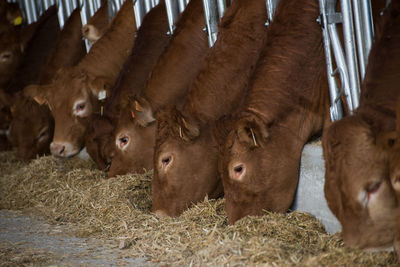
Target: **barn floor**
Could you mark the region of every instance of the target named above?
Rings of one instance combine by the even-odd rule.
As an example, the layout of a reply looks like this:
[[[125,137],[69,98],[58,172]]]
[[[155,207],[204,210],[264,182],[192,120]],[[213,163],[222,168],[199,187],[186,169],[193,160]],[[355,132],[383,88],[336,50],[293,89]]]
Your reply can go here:
[[[111,260],[116,265],[122,264],[132,265],[134,260],[145,260],[160,265],[189,266],[210,265],[243,266],[256,265],[279,266],[311,266],[334,265],[369,266],[398,266],[394,252],[369,253],[344,247],[340,233],[332,235],[327,233],[321,223],[312,216],[296,211],[286,215],[267,213],[261,217],[246,217],[232,226],[228,225],[223,200],[205,200],[187,211],[179,217],[160,219],[150,213],[151,201],[151,171],[138,175],[130,175],[120,176],[113,179],[105,179],[105,174],[95,168],[92,162],[78,159],[64,160],[51,157],[43,157],[28,163],[17,160],[13,152],[0,153],[0,225],[5,221],[6,226],[0,226],[1,239],[0,256],[1,265],[75,265],[74,262],[62,262],[67,259],[84,261],[83,265],[96,266],[100,263],[94,260]],[[69,245],[57,242],[64,238]],[[45,240],[49,240],[49,245],[44,246]],[[36,239],[38,246],[32,244]],[[80,247],[84,247],[81,254]]]
[[[1,210],[0,213],[0,266],[45,265],[50,265],[75,266],[79,265],[102,266],[120,266],[129,265],[152,266],[152,263],[147,263],[142,259],[132,259],[129,255],[129,251],[119,249],[113,240],[101,240],[94,238],[82,238],[74,237],[72,233],[75,227],[70,225],[55,225],[39,219],[33,214],[24,214],[18,211]]]

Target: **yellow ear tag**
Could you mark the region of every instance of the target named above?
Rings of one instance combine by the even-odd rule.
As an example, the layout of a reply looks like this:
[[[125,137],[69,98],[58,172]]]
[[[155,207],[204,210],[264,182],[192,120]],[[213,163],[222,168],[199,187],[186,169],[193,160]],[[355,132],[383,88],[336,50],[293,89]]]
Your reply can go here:
[[[15,18],[13,22],[14,26],[17,26],[22,24],[23,18],[21,16],[17,16],[19,17]]]

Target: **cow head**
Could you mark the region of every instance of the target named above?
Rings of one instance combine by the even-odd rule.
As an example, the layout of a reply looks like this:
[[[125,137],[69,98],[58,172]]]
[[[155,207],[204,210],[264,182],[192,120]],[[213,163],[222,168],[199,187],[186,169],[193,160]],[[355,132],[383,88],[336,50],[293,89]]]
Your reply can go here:
[[[226,206],[229,222],[233,223],[237,220],[247,215],[262,215],[264,210],[276,212],[285,212],[290,206],[292,202],[297,184],[298,177],[301,148],[298,143],[297,136],[290,133],[286,128],[279,125],[267,125],[259,118],[253,115],[249,115],[238,120],[235,127],[229,134],[222,152],[222,157],[220,160],[220,173],[222,177],[226,201]]]
[[[366,249],[375,249],[391,247],[394,235],[397,212],[397,200],[389,179],[388,156],[368,124],[358,117],[351,116],[334,123],[323,134],[323,144],[325,164],[325,194],[329,207],[342,224],[344,241],[348,246]]]
[[[102,105],[100,99],[104,98],[109,95],[110,85],[107,80],[101,77],[95,77],[81,70],[78,68],[64,69],[59,70],[51,85],[41,86],[32,85],[24,90],[25,94],[31,97],[40,104],[47,104],[54,118],[55,124],[55,129],[53,139],[50,148],[52,154],[59,157],[70,157],[75,155],[84,147],[85,133],[87,126],[87,120],[93,112],[100,112],[101,106]]]
[[[211,132],[211,127],[203,127],[201,131],[197,123],[184,117],[177,109],[174,108],[159,112],[158,119],[158,127],[154,157],[153,196],[153,212],[164,215],[177,216],[192,204],[203,200],[206,195],[212,198],[216,198],[222,195],[222,185],[218,173],[218,145]]]
[[[128,106],[121,109],[120,117],[115,132],[115,151],[109,173],[109,177],[135,172],[141,172],[145,169],[151,169],[152,167],[155,139],[155,132],[156,128],[155,121],[150,103],[146,100],[142,98],[137,97],[129,102]]]
[[[36,158],[34,157],[50,153],[49,146],[53,136],[54,124],[50,111],[47,106],[43,105],[41,106],[34,101],[18,94],[15,98],[16,98],[15,102],[12,108],[12,116],[13,118],[10,127],[9,139],[14,146],[18,148],[17,153],[18,157],[26,160]]]

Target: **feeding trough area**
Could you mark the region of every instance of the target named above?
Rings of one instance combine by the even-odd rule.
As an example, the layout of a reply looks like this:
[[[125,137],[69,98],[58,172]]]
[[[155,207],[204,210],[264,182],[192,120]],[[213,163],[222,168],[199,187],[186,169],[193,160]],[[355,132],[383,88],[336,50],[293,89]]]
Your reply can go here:
[[[343,265],[360,266],[398,266],[397,207],[396,174],[400,148],[397,144],[400,107],[396,90],[389,84],[399,76],[391,73],[399,64],[396,21],[398,5],[385,1],[321,0],[317,2],[282,0],[132,0],[18,0],[7,2],[12,6],[5,8],[15,34],[22,49],[13,75],[0,88],[1,127],[0,160],[0,241],[0,261],[5,265],[75,265],[79,262],[87,265],[190,266],[246,266],[250,265],[299,266]],[[30,232],[28,225],[20,228],[27,231],[25,239],[11,230],[12,225],[26,220],[40,230],[42,223],[51,230]],[[374,87],[386,83],[391,100]],[[347,130],[341,135],[343,122],[365,131]],[[66,245],[64,256],[60,249],[73,239],[80,251]],[[364,176],[366,181],[350,183],[349,173],[355,177]],[[40,36],[48,46],[41,49],[35,48]],[[59,249],[38,245],[42,242],[56,244]],[[381,70],[388,75],[378,74],[376,83],[371,74]],[[106,253],[100,253],[102,244],[106,244]],[[52,235],[65,242],[54,241]],[[33,68],[32,75],[24,75]]]

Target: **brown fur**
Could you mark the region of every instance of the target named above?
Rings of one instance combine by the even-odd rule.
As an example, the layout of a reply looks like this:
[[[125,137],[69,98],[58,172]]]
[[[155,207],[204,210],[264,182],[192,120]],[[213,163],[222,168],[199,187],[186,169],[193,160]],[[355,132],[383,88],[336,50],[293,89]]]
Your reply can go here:
[[[10,25],[7,23],[0,22],[0,89],[2,91],[9,81],[16,70],[21,61],[22,55],[21,43],[20,40],[17,27]]]
[[[215,140],[212,136],[211,124],[220,117],[235,111],[238,105],[243,101],[247,84],[266,39],[266,28],[264,24],[267,18],[264,0],[234,1],[232,5],[226,12],[219,27],[218,39],[208,54],[203,68],[195,80],[180,112],[175,109],[163,112],[158,119],[158,130],[154,161],[153,196],[153,211],[161,210],[166,214],[175,216],[180,214],[184,209],[193,203],[203,200],[206,195],[213,198],[223,195],[222,183],[218,175],[217,167],[218,147]],[[173,158],[166,169],[162,162],[168,157]]]
[[[110,96],[106,103],[103,116],[96,114],[90,119],[91,123],[86,136],[86,147],[89,154],[96,163],[100,169],[106,169],[109,165],[113,156],[115,146],[114,129],[120,113],[120,108],[127,105],[128,95],[134,95],[142,90],[149,74],[170,40],[170,35],[165,34],[168,30],[168,24],[164,1],[161,1],[159,5],[153,8],[144,18],[140,28],[131,54],[127,60]],[[128,111],[128,115],[130,118],[130,112]]]
[[[226,200],[226,205],[229,222],[233,223],[237,220],[247,215],[260,215],[266,210],[277,212],[286,212],[292,202],[297,185],[301,152],[304,145],[311,136],[319,132],[328,120],[328,92],[320,26],[314,21],[320,12],[317,1],[300,0],[283,0],[279,2],[274,20],[269,29],[267,43],[264,47],[263,53],[258,62],[245,103],[238,116],[234,129],[230,132],[223,149],[219,167],[223,182]]]
[[[50,152],[49,147],[53,135],[54,123],[51,113],[47,106],[43,105],[41,106],[32,99],[25,99],[26,97],[18,95],[13,107],[13,119],[10,128],[10,138],[15,146],[18,148],[18,156],[24,159],[31,159],[36,157],[36,155],[42,155]],[[66,22],[62,31],[57,39],[56,44],[48,57],[44,66],[39,75],[37,83],[42,85],[49,84],[59,68],[73,66],[77,64],[86,53],[86,49],[82,40],[80,11],[78,7],[71,15]]]
[[[50,51],[55,47],[56,41],[59,34],[60,33],[56,7],[52,6],[40,17],[37,23],[36,30],[32,37],[28,43],[23,55],[23,61],[16,71],[13,77],[5,90],[8,93],[14,93],[21,90],[29,84],[36,82],[39,74],[42,68],[45,64]]]
[[[103,0],[101,6],[89,20],[86,25],[82,27],[82,33],[83,37],[87,39],[92,45],[103,36],[106,31],[109,24],[108,7],[108,0]]]
[[[12,75],[8,83],[4,86],[2,94],[6,96],[7,100],[3,104],[8,111],[5,113],[0,114],[1,116],[10,112],[10,109],[13,104],[13,94],[23,89],[27,85],[33,82],[35,82],[38,77],[40,71],[43,67],[50,50],[54,48],[56,39],[59,34],[59,27],[56,7],[52,6],[41,16],[34,26],[29,27],[28,35],[32,37],[26,37],[27,47],[22,55],[22,59],[20,63],[18,62],[17,66],[13,66],[15,62],[10,65],[5,66],[6,68],[10,67],[11,72]],[[19,49],[18,44],[14,44],[14,52],[13,56],[19,57],[17,50]],[[11,119],[0,118],[0,121],[7,121],[11,123]],[[9,40],[12,40],[13,36],[8,36]],[[16,67],[15,71],[12,69]]]
[[[393,1],[382,20],[381,28],[377,30],[377,34],[369,58],[369,62],[362,88],[360,100],[360,105],[355,114],[334,123],[328,128],[323,137],[323,145],[326,170],[325,175],[325,194],[329,207],[342,224],[344,240],[348,246],[363,248],[379,248],[392,246],[393,238],[395,231],[397,209],[397,200],[390,181],[389,173],[388,155],[386,149],[382,149],[382,142],[379,137],[381,134],[395,130],[396,103],[400,95],[400,6],[399,1]],[[372,186],[379,182],[377,187]]]
[[[120,116],[130,116],[132,111],[135,115],[135,119],[128,125],[122,123],[130,121],[122,118],[116,129],[116,139],[132,130],[139,135],[131,134],[130,139],[136,142],[129,145],[129,152],[116,149],[109,175],[110,177],[117,174],[123,174],[129,172],[142,171],[143,168],[152,169],[152,156],[154,151],[155,133],[154,117],[160,108],[168,105],[175,104],[180,105],[184,98],[192,81],[197,75],[204,61],[208,48],[208,44],[207,37],[203,30],[205,24],[204,20],[202,0],[192,0],[188,5],[178,21],[174,34],[170,43],[165,51],[158,60],[150,75],[144,88],[135,98],[132,105],[133,109]],[[148,125],[152,129],[139,129],[140,127],[147,128]],[[135,151],[141,151],[140,156]],[[140,111],[135,108],[141,106]],[[128,166],[122,162],[129,162]],[[135,104],[137,102],[139,106]]]
[[[51,145],[51,152],[56,155],[62,157],[69,157],[78,153],[83,146],[84,142],[84,137],[87,125],[84,120],[94,112],[99,112],[101,104],[98,98],[98,94],[105,89],[109,97],[112,86],[116,80],[126,58],[129,54],[132,47],[135,35],[136,27],[134,20],[132,2],[126,1],[112,22],[110,27],[102,38],[94,44],[89,53],[81,60],[77,66],[60,70],[57,74],[52,84],[41,88],[30,88],[24,92],[33,97],[39,102],[47,102],[50,107],[55,120],[55,129],[53,141]],[[84,108],[78,109],[79,105]],[[82,106],[77,104],[82,102]]]

